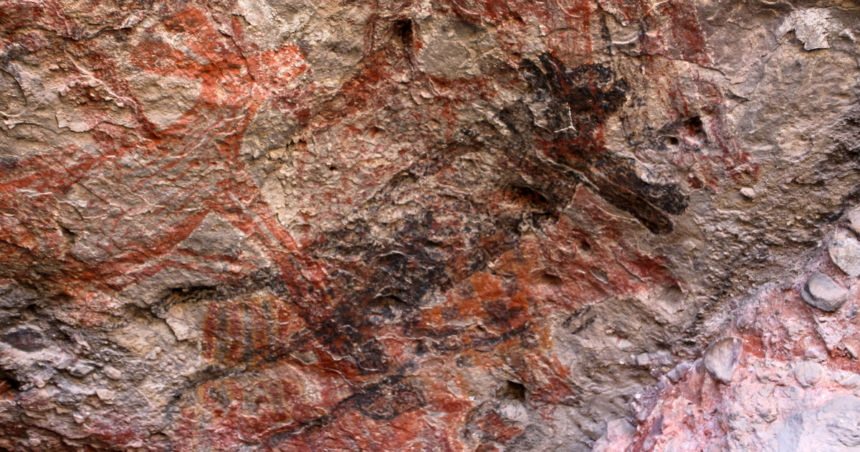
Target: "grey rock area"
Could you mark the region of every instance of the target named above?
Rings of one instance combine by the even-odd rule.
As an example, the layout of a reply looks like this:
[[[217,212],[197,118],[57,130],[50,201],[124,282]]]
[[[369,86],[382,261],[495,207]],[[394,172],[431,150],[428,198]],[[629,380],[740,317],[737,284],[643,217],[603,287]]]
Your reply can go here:
[[[835,312],[848,300],[849,292],[837,283],[830,277],[819,272],[814,272],[807,280],[803,287],[802,294],[803,300],[808,304],[820,310],[827,312]]]
[[[843,396],[830,401],[818,408],[794,415],[782,425],[777,436],[777,450],[781,452],[841,452],[856,451],[860,446],[860,398],[852,396]]]

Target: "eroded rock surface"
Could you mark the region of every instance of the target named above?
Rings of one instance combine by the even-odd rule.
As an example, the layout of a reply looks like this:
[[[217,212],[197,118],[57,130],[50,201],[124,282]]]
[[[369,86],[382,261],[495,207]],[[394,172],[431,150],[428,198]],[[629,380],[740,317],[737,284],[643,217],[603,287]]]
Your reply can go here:
[[[858,101],[860,7],[851,2],[790,2],[563,0],[536,2],[467,0],[383,1],[231,0],[145,1],[0,0],[0,451],[582,451],[853,450],[859,447],[860,330],[858,322],[860,105]]]

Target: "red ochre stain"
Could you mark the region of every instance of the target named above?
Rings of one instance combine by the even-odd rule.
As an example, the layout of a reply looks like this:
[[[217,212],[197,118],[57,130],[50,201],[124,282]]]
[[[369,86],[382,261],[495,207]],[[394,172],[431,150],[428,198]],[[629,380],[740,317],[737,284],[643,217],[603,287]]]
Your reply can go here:
[[[73,295],[67,301],[73,322],[89,327],[109,322],[110,301],[82,296],[93,290],[119,290],[168,268],[203,270],[169,257],[211,211],[258,240],[276,264],[290,296],[263,293],[209,301],[203,322],[202,357],[211,365],[228,369],[247,368],[253,372],[213,378],[183,397],[174,426],[177,450],[236,450],[244,440],[266,444],[269,450],[407,450],[420,444],[436,450],[464,450],[457,432],[473,405],[466,395],[453,395],[447,385],[452,378],[462,387],[466,380],[451,376],[453,361],[465,357],[484,369],[510,364],[536,404],[571,403],[577,399],[564,365],[551,353],[552,331],[541,321],[554,312],[563,312],[613,296],[629,296],[674,282],[661,258],[645,255],[623,237],[630,223],[607,213],[608,202],[587,189],[577,190],[571,201],[580,218],[561,217],[540,236],[528,236],[511,246],[503,233],[481,237],[481,247],[498,251],[496,268],[505,274],[476,271],[443,292],[441,306],[421,311],[407,322],[379,327],[386,338],[375,345],[394,362],[387,374],[363,374],[351,360],[336,353],[366,346],[367,342],[352,344],[348,335],[314,336],[314,329],[324,321],[338,324],[337,307],[351,300],[328,281],[332,269],[301,249],[263,201],[238,153],[243,135],[258,106],[274,96],[290,107],[300,124],[319,130],[342,123],[357,135],[362,129],[347,122],[350,116],[380,109],[384,99],[398,88],[393,76],[407,74],[416,78],[410,58],[422,43],[415,41],[412,53],[380,48],[370,53],[328,106],[310,108],[300,99],[313,88],[290,92],[288,85],[307,71],[302,52],[292,45],[264,52],[244,44],[238,19],[231,21],[237,44],[221,34],[203,10],[188,6],[165,20],[166,31],[186,35],[187,54],[148,34],[131,54],[131,61],[143,71],[201,81],[203,88],[197,103],[174,124],[161,131],[149,122],[137,101],[128,106],[140,134],[107,123],[94,106],[89,112],[99,153],[71,147],[20,161],[12,170],[0,172],[0,209],[17,213],[13,220],[1,215],[0,240],[11,245],[12,260],[49,262],[63,269],[47,278]],[[176,193],[145,222],[107,245],[110,256],[102,263],[85,263],[69,256],[51,212],[57,208],[56,196],[21,197],[19,188],[60,195],[78,185],[93,186],[100,175],[112,180],[131,180],[134,192],[149,195],[205,172],[208,176]],[[554,57],[568,64],[591,53],[597,22],[591,19],[593,5],[581,0],[539,3],[494,1],[450,3],[450,10],[475,23],[530,22],[536,20],[568,31],[550,36]],[[658,39],[642,44],[651,51],[700,62],[708,60],[691,4],[670,2],[661,10],[647,13],[640,2],[619,2],[619,7],[631,21],[652,13],[666,19]],[[453,81],[430,76],[426,79],[451,95],[428,110],[450,140],[457,129],[457,109],[466,103],[494,99],[492,76]],[[74,54],[117,92],[134,99],[109,56],[97,48],[69,44]],[[106,420],[92,423],[93,433],[111,444],[126,444],[143,433],[133,422]],[[602,125],[587,138],[538,146],[551,155],[566,157],[564,149],[587,146],[595,153],[603,152]],[[480,420],[488,439],[504,445],[521,433],[494,413]],[[100,206],[106,231],[115,231],[130,214],[144,213],[141,206],[125,206],[114,212],[107,203]],[[724,156],[727,166],[741,174],[757,171],[726,142]],[[146,161],[147,175],[139,176],[115,162],[129,153]],[[713,111],[707,124],[713,136],[728,136],[720,111]],[[41,8],[0,12],[21,15],[20,23],[41,19]],[[382,386],[378,380],[399,373],[408,365],[418,368],[402,380]],[[4,270],[3,276],[31,279],[25,265]],[[543,202],[532,193],[515,199],[531,206]],[[717,182],[704,167],[698,184]],[[678,118],[689,116],[684,99],[679,99]],[[610,286],[593,275],[597,265],[611,282]],[[224,283],[234,282],[229,275],[208,274]],[[416,337],[433,353],[419,354]],[[447,326],[454,322],[479,326],[458,329]],[[197,213],[183,213],[184,207],[205,206]],[[365,391],[365,399],[351,398]]]

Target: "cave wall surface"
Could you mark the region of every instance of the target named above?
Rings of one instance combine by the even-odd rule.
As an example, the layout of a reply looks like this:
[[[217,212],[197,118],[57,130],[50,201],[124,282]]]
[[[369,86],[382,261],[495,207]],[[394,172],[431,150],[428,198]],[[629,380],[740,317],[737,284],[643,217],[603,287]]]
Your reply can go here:
[[[452,451],[852,451],[860,450],[860,62],[860,5],[853,0],[167,0],[0,0],[0,451]]]

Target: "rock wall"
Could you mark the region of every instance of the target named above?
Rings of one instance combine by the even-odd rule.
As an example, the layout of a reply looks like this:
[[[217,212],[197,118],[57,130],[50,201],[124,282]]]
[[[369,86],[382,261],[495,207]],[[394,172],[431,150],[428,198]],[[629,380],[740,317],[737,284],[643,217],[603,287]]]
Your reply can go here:
[[[860,5],[852,1],[583,0],[0,0],[0,451],[848,451],[860,449],[860,241]]]

